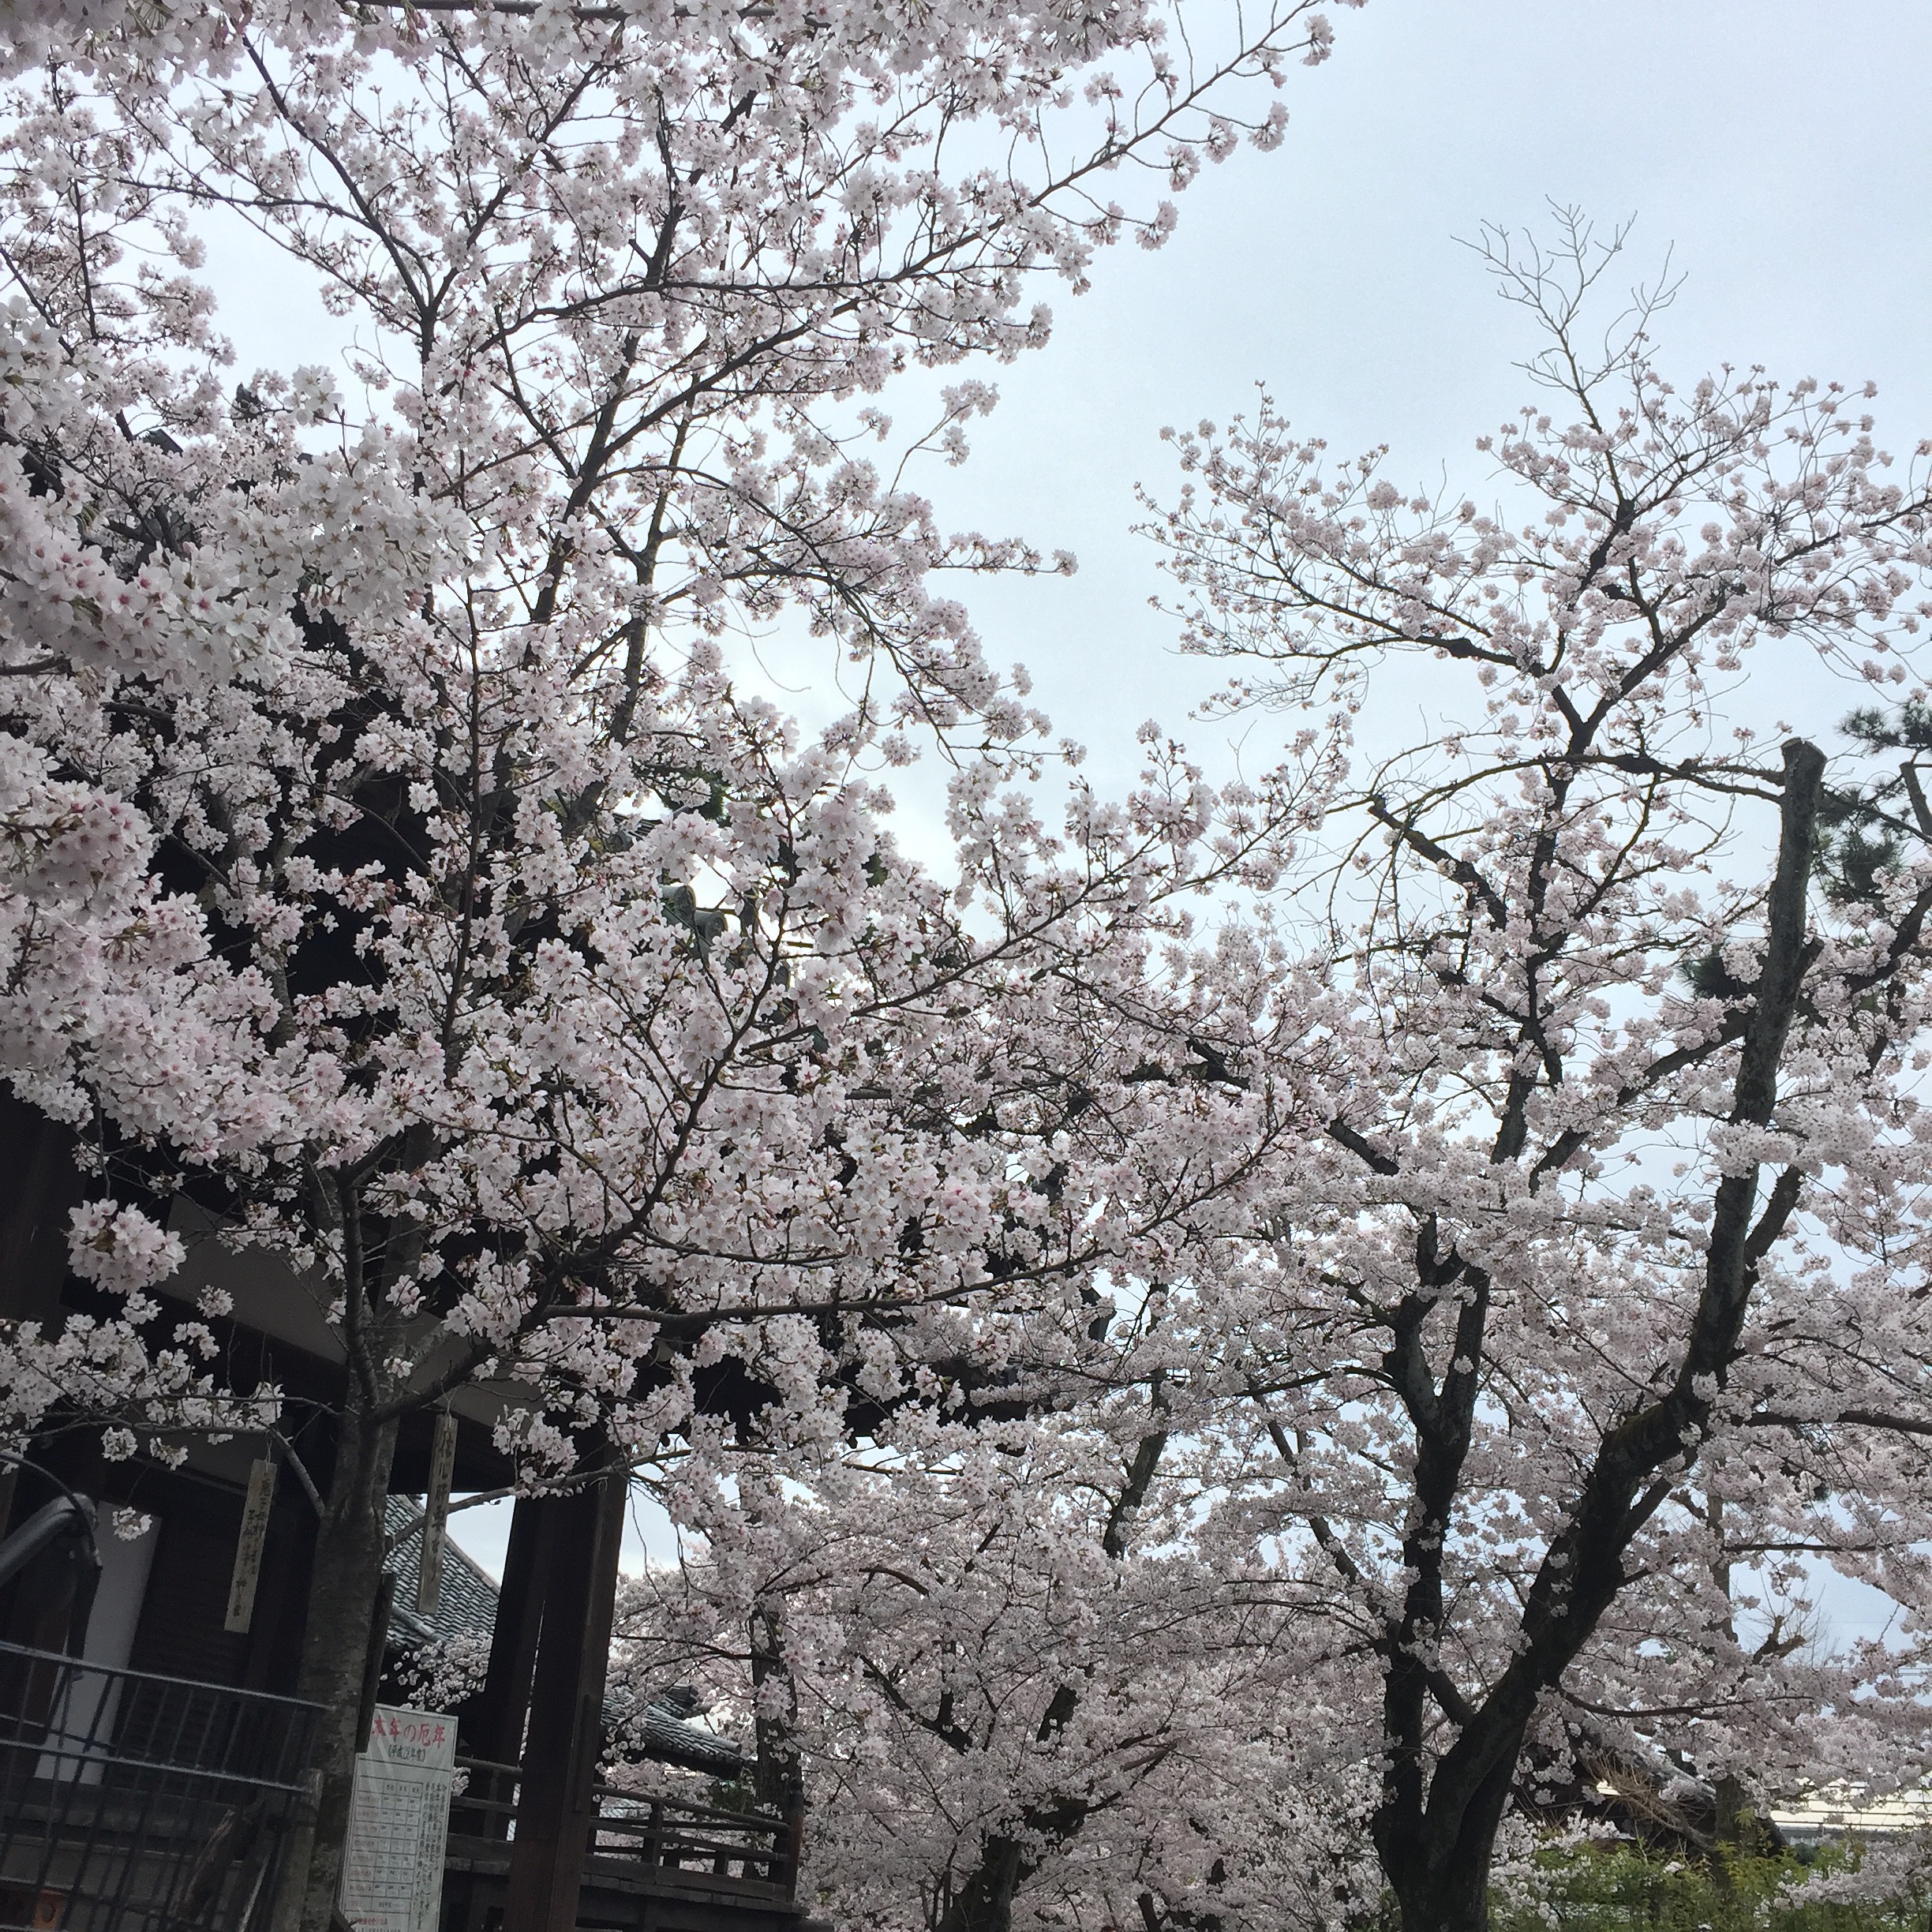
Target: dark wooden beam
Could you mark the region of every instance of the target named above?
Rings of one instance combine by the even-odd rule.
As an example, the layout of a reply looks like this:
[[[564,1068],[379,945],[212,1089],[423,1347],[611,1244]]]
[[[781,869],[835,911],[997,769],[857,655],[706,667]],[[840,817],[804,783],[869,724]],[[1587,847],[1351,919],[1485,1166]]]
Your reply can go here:
[[[88,1182],[73,1159],[73,1132],[7,1093],[0,1092],[0,1170],[7,1178],[0,1204],[0,1318],[58,1320],[60,1291],[66,1271],[66,1240],[69,1211],[86,1197]]]
[[[583,1862],[597,1814],[596,1772],[602,1747],[602,1706],[627,1492],[626,1473],[616,1468],[600,1481],[541,1505],[552,1515],[549,1548],[545,1554],[542,1613],[507,1889],[505,1925],[516,1932],[575,1932]]]
[[[525,1496],[515,1502],[485,1685],[477,1700],[464,1747],[470,1754],[489,1763],[516,1764],[521,1759],[538,1644],[554,1516],[543,1499]]]
[[[555,1516],[542,1499],[526,1496],[515,1500],[485,1684],[460,1717],[461,1750],[489,1765],[516,1765],[521,1760],[538,1646]],[[493,1924],[501,1932],[500,1889],[479,1882],[474,1871],[447,1873],[445,1925],[455,1932],[485,1932]],[[479,1769],[471,1773],[471,1795],[492,1804],[511,1801],[515,1795],[514,1774]],[[500,1840],[507,1837],[510,1817],[490,1809],[469,1814],[486,1837]]]

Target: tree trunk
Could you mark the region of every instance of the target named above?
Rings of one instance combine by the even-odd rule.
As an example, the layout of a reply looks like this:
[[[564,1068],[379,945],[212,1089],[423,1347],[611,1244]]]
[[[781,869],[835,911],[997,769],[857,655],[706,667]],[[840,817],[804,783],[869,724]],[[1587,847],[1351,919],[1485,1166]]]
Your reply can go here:
[[[325,1512],[318,1529],[297,1694],[322,1707],[315,1762],[316,1808],[309,1843],[292,1846],[291,1866],[275,1918],[276,1932],[328,1932],[338,1902],[358,1750],[358,1722],[374,1609],[385,1556],[385,1507],[397,1430],[395,1420],[371,1422],[357,1394],[352,1376]]]
[[[1453,1870],[1443,1874],[1439,1882],[1398,1894],[1402,1932],[1489,1932],[1488,1873],[1488,1855],[1486,1851],[1480,1858],[1466,1861],[1458,1858]]]
[[[1372,1829],[1380,1860],[1398,1903],[1403,1932],[1487,1932],[1487,1878],[1495,1839],[1538,1695],[1558,1683],[1624,1585],[1623,1552],[1673,1485],[1655,1480],[1668,1465],[1692,1466],[1739,1346],[1762,1260],[1786,1229],[1799,1198],[1800,1169],[1784,1166],[1760,1208],[1761,1166],[1754,1163],[1716,1181],[1702,1290],[1671,1386],[1604,1431],[1581,1492],[1571,1504],[1530,1587],[1511,1661],[1477,1706],[1449,1687],[1456,1735],[1424,1784],[1421,1738],[1425,1698],[1443,1694],[1428,1679],[1417,1640],[1443,1626],[1441,1549],[1470,1443],[1466,1425],[1451,1440],[1435,1419],[1440,1399],[1425,1361],[1416,1355],[1428,1402],[1411,1406],[1418,1436],[1415,1520],[1429,1531],[1404,1544],[1413,1574],[1402,1623],[1387,1631],[1383,1786]],[[1769,1126],[1776,1112],[1779,1074],[1806,972],[1806,900],[1814,858],[1825,760],[1815,747],[1795,738],[1786,742],[1778,854],[1768,897],[1765,953],[1742,1038],[1728,1118],[1732,1125]],[[1466,1343],[1458,1322],[1458,1355],[1480,1357],[1481,1335]]]
[[[806,1804],[802,1761],[796,1741],[796,1695],[784,1655],[782,1612],[775,1602],[766,1601],[754,1608],[750,1625],[752,1683],[754,1687],[755,1758],[753,1770],[754,1798],[759,1808],[783,1818],[787,1829],[778,1857],[788,1896],[795,1896],[802,1861]],[[765,1685],[775,1681],[784,1685],[786,1703],[783,1712],[774,1708],[771,1698],[762,1694]]]
[[[1419,1841],[1404,1847],[1393,1842],[1385,1821],[1379,1821],[1376,1837],[1382,1864],[1397,1897],[1402,1932],[1488,1932],[1488,1878],[1495,1841],[1506,1804],[1517,1754],[1512,1751],[1506,1764],[1488,1780],[1464,1814],[1453,1843],[1430,1859]]]
[[[1018,1888],[1033,1867],[1018,1842],[1011,1837],[998,1834],[982,1842],[979,1861],[965,1883],[951,1892],[937,1932],[1009,1932],[1013,1900]]]
[[[1049,1849],[1063,1844],[1083,1828],[1089,1811],[1086,1799],[1065,1794],[1050,1803],[1028,1806],[1020,1818],[1024,1838],[1000,1831],[982,1840],[978,1864],[964,1881],[951,1889],[935,1932],[1009,1932],[1017,1891],[1037,1869]],[[1110,1508],[1101,1548],[1110,1561],[1118,1563],[1125,1556],[1133,1520],[1144,1505],[1170,1437],[1163,1428],[1141,1437],[1122,1475],[1122,1485]],[[1039,1724],[1035,1737],[1042,1746],[1065,1732],[1079,1706],[1080,1695],[1070,1683],[1058,1686]],[[1166,1400],[1157,1378],[1151,1391],[1151,1406],[1164,1415]]]
[[[1027,1807],[1020,1814],[1018,1833],[994,1832],[981,1840],[979,1862],[964,1881],[952,1888],[936,1932],[1009,1932],[1017,1892],[1039,1867],[1050,1851],[1065,1844],[1081,1829],[1089,1811],[1086,1800],[1065,1795],[1052,1803]],[[1064,1686],[1056,1694],[1052,1710],[1061,1713],[1061,1724],[1070,1716],[1076,1700]]]

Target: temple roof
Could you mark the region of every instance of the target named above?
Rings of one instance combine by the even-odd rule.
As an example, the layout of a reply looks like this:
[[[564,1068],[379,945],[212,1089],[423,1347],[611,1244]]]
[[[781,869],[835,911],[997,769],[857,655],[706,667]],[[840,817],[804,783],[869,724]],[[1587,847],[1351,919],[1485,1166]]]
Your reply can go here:
[[[452,1538],[447,1538],[440,1597],[434,1617],[425,1617],[417,1610],[416,1597],[422,1522],[421,1503],[413,1497],[391,1495],[386,1503],[386,1528],[393,1541],[388,1564],[397,1578],[388,1637],[391,1647],[408,1653],[430,1642],[472,1635],[488,1641],[493,1635],[500,1597],[498,1585]],[[605,1730],[624,1756],[669,1763],[723,1778],[736,1777],[743,1770],[743,1754],[735,1743],[683,1720],[693,1702],[679,1688],[644,1699],[620,1690],[606,1696],[603,1713]]]
[[[388,1636],[392,1645],[410,1650],[430,1641],[474,1635],[489,1641],[494,1630],[499,1600],[498,1585],[452,1537],[445,1537],[442,1586],[434,1617],[425,1617],[417,1608],[417,1586],[421,1552],[422,1511],[416,1498],[390,1495],[386,1503],[386,1527],[393,1542],[388,1566],[397,1577]]]

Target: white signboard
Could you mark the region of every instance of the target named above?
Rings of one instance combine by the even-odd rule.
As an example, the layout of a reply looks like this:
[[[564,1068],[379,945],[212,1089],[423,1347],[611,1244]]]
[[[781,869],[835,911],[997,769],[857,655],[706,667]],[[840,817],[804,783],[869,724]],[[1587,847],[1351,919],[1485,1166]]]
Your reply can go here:
[[[437,1932],[455,1754],[456,1720],[448,1715],[377,1705],[367,1750],[357,1760],[341,1896],[343,1915],[360,1932]]]

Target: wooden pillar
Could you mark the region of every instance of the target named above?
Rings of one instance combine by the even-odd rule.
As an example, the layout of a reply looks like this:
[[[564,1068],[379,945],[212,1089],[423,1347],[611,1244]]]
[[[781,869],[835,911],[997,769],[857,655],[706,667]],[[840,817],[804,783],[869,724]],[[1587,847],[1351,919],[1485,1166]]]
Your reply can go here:
[[[470,1754],[487,1762],[515,1765],[520,1761],[538,1644],[553,1515],[545,1500],[527,1496],[517,1499],[514,1509],[487,1673],[465,1743]]]
[[[460,1747],[468,1754],[492,1765],[515,1766],[521,1761],[541,1628],[555,1511],[545,1499],[526,1496],[515,1500],[485,1682],[476,1701],[466,1713]],[[473,1874],[453,1870],[445,1874],[446,1896],[453,1901],[444,1923],[459,1932],[486,1932],[503,1926],[501,1898],[489,1885],[478,1885]],[[515,1794],[516,1772],[473,1772],[470,1795],[492,1804],[512,1801]],[[465,1815],[459,1808],[455,1815],[482,1836],[501,1840],[509,1836],[510,1818],[490,1809]]]
[[[505,1925],[516,1932],[575,1932],[582,1866],[597,1810],[594,1776],[602,1745],[601,1713],[627,1492],[627,1473],[616,1468],[598,1481],[543,1506],[553,1515],[543,1588],[543,1608],[526,1739],[522,1758],[519,1803],[507,1888]]]
[[[6,1093],[0,1092],[0,1167],[9,1183],[0,1207],[0,1319],[59,1318],[59,1293],[66,1273],[68,1211],[85,1197],[88,1184],[73,1159],[73,1132]]]

